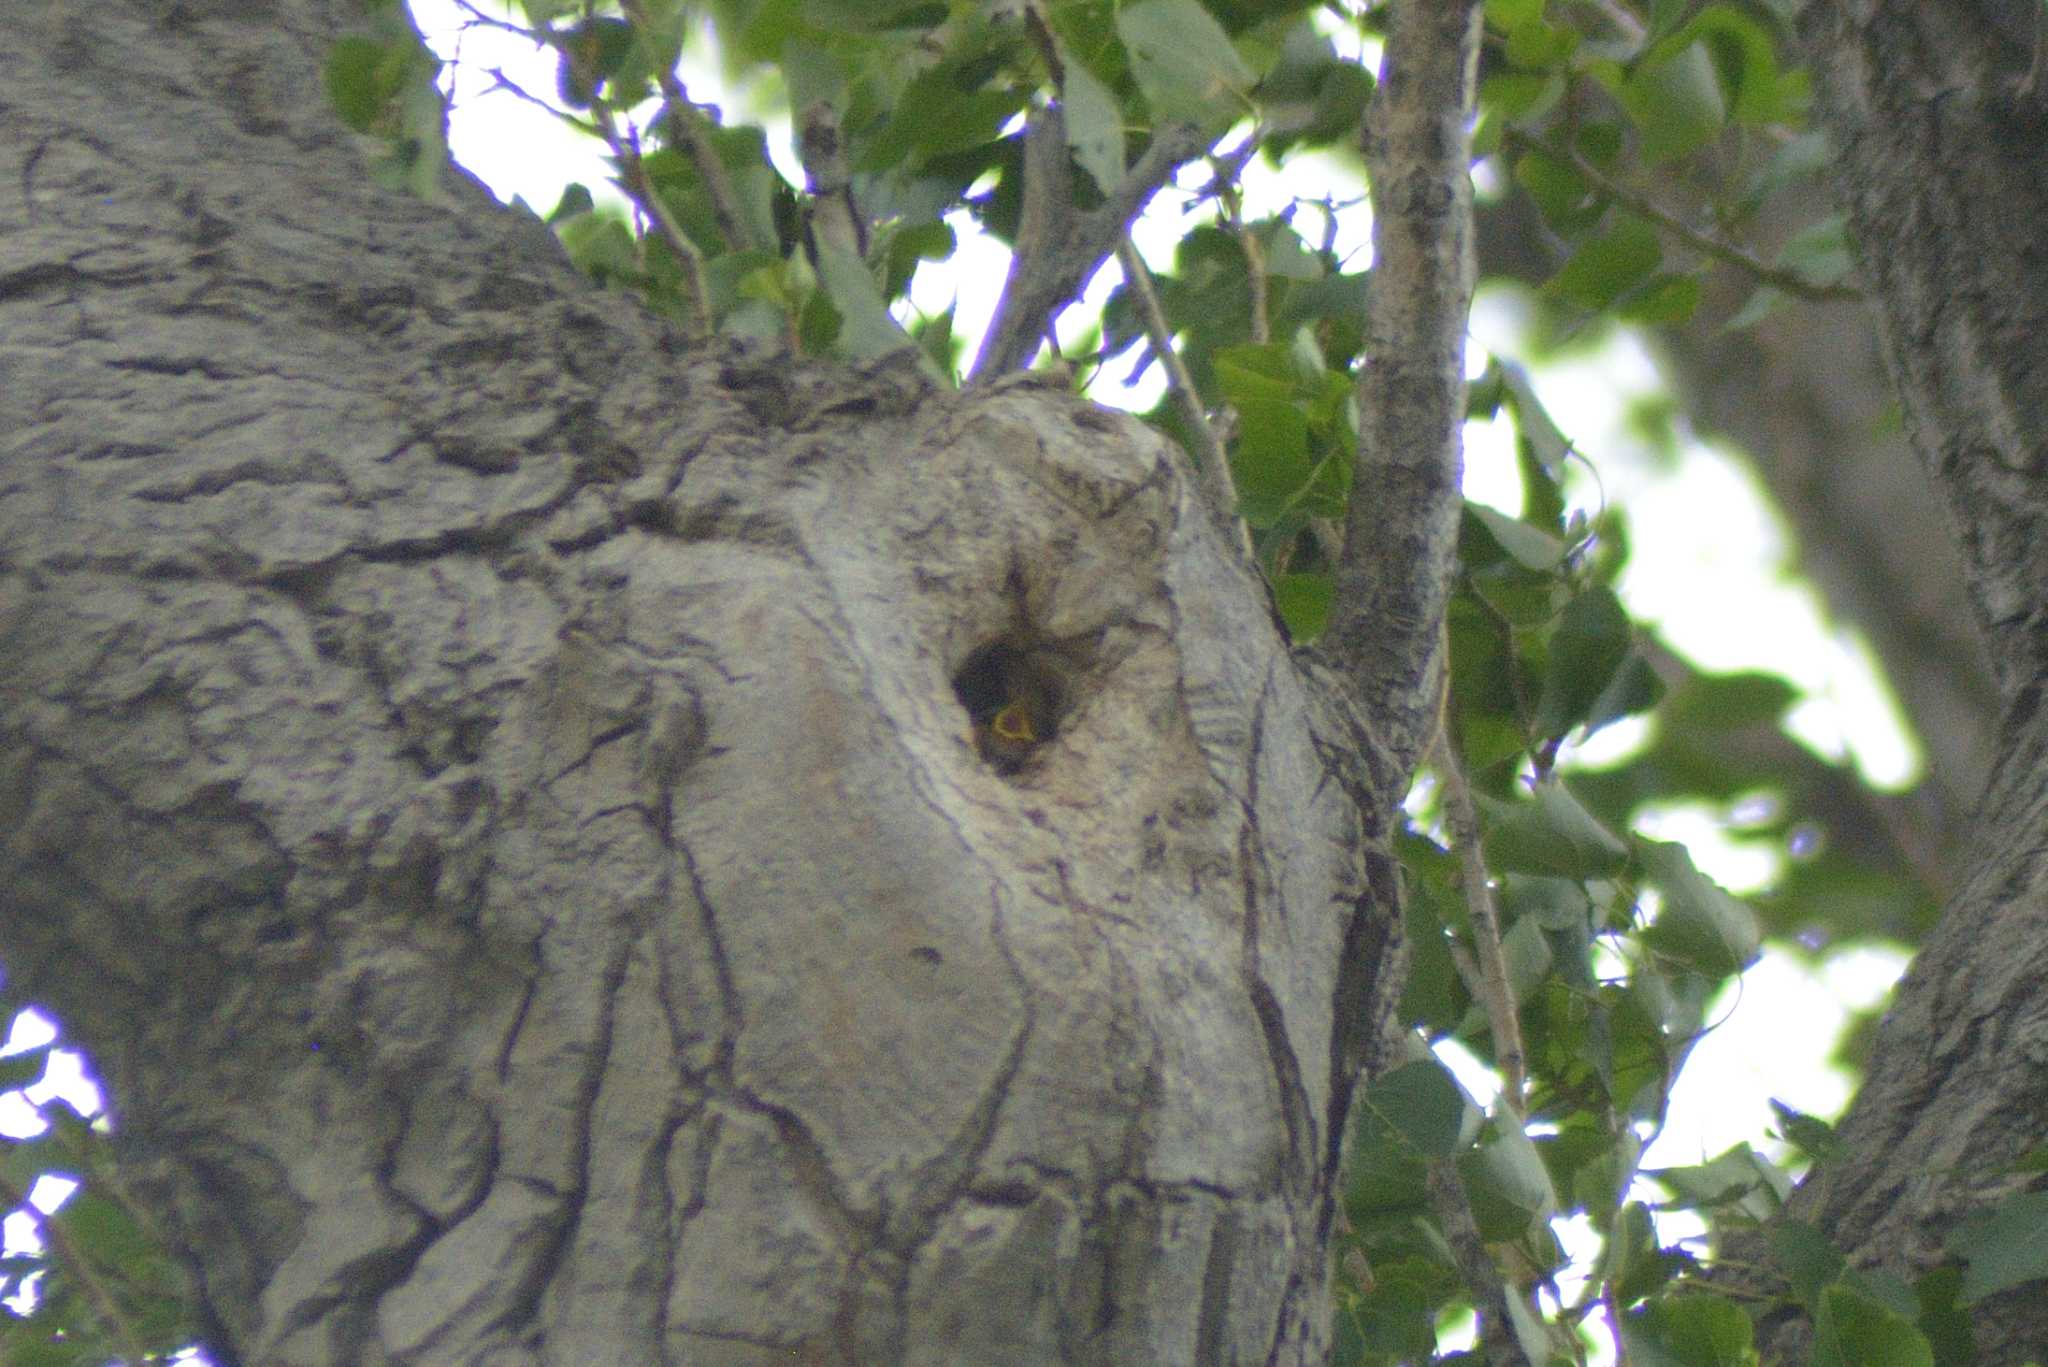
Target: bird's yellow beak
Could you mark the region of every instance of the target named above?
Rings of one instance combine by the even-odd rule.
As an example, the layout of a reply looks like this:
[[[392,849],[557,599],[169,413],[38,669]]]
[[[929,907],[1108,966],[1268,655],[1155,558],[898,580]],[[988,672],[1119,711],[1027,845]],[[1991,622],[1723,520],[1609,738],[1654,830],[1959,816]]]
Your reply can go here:
[[[1012,702],[1001,709],[992,717],[989,724],[992,735],[1000,741],[1014,745],[1033,745],[1039,740],[1028,708],[1022,700]]]

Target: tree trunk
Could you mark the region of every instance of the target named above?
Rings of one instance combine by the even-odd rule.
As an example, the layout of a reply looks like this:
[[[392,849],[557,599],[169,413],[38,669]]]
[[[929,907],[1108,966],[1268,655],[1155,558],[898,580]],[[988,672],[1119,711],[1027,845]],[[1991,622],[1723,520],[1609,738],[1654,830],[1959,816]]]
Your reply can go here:
[[[90,1048],[115,1098],[122,1171],[187,1264],[219,1360],[252,1363],[1319,1362],[1326,1353],[1330,1203],[1353,1081],[1400,984],[1387,775],[1359,756],[1369,730],[1283,641],[1257,576],[1202,510],[1172,448],[1133,421],[1022,385],[968,398],[929,391],[908,366],[846,376],[727,349],[682,356],[652,319],[580,282],[544,228],[450,176],[438,206],[376,190],[320,93],[320,60],[346,24],[343,4],[77,3],[20,6],[4,38],[0,119],[0,450],[0,934],[9,973]],[[1030,737],[1008,752],[975,723],[1028,693]]]
[[[1954,0],[1812,0],[1799,16],[1820,80],[1823,121],[1836,146],[1839,181],[1913,444],[1948,509],[2002,702],[1998,752],[1963,883],[1908,975],[1877,1038],[1864,1086],[1839,1130],[1846,1151],[1796,1194],[1790,1213],[1817,1224],[1854,1262],[1911,1276],[1943,1260],[1947,1235],[1997,1198],[2039,1183],[2013,1162],[2039,1142],[2048,1106],[2048,1026],[2040,986],[2048,972],[2048,714],[2040,704],[2048,666],[2048,294],[2039,286],[2048,257],[2048,102],[2037,6]],[[2003,1291],[1977,1307],[1979,1362],[2015,1365],[2048,1353],[2048,1300],[2038,1282]]]

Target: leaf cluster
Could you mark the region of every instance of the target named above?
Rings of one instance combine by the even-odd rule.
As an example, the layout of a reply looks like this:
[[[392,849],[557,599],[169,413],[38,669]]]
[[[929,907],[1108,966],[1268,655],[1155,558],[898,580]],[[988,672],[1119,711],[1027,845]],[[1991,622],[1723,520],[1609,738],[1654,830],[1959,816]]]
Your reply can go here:
[[[0,1257],[0,1361],[15,1367],[63,1367],[163,1360],[196,1338],[197,1325],[188,1305],[185,1278],[134,1202],[124,1199],[105,1136],[58,1103],[31,1108],[24,1099],[22,1110],[34,1114],[40,1130],[0,1141],[0,1208],[10,1211],[10,1246]],[[14,1095],[43,1078],[52,1046],[48,1042],[0,1058],[0,1094]],[[27,1201],[39,1178],[62,1176],[84,1184],[48,1216]],[[0,1020],[13,1022],[26,1005],[10,992],[0,991]],[[13,1243],[23,1229],[33,1230],[33,1242]]]

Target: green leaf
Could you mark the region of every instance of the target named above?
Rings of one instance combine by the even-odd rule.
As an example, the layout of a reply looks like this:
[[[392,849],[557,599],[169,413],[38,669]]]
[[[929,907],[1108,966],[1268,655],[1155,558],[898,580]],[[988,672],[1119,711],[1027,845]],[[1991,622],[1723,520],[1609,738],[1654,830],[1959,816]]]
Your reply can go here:
[[[1627,862],[1629,847],[1592,816],[1556,778],[1538,783],[1529,801],[1508,803],[1480,797],[1486,828],[1483,844],[1490,867],[1503,872],[1519,872],[1578,879],[1607,877],[1619,872]]]
[[[2013,1162],[2011,1170],[2020,1173],[2037,1173],[2048,1171],[2048,1144],[2036,1144],[2025,1151]]]
[[[1932,1347],[1938,1367],[1968,1367],[1978,1359],[1970,1317],[1957,1303],[1962,1281],[1961,1271],[1953,1266],[1940,1266],[1929,1271],[1913,1288],[1917,1305],[1916,1325]]]
[[[1815,1318],[1811,1367],[1934,1367],[1934,1356],[1930,1345],[1910,1320],[1845,1286],[1837,1284],[1824,1291]]]
[[[1634,629],[1617,596],[1609,588],[1595,587],[1573,598],[1559,618],[1546,662],[1543,686],[1534,722],[1536,733],[1544,737],[1562,736],[1587,719],[1592,705],[1611,685],[1629,655]]]
[[[708,139],[724,169],[753,242],[770,245],[778,240],[774,201],[778,189],[787,189],[768,161],[764,132],[756,126],[707,129]],[[645,174],[691,241],[709,255],[740,249],[744,243],[726,241],[713,206],[712,196],[693,159],[677,148],[666,147],[644,156],[642,164]]]
[[[1475,522],[1498,548],[1526,569],[1547,573],[1562,563],[1570,548],[1563,541],[1525,523],[1484,505],[1467,502],[1464,509],[1468,532]]]
[[[0,1335],[0,1359],[13,1367],[80,1367],[84,1364],[107,1361],[120,1351],[101,1334],[88,1330],[81,1334],[72,1334],[54,1339],[42,1313],[32,1317],[17,1319],[10,1315],[0,1316],[0,1320],[15,1320]]]
[[[1510,119],[1533,119],[1549,111],[1563,95],[1566,87],[1561,77],[1555,73],[1505,72],[1490,76],[1481,84],[1480,105],[1486,112]]]
[[[1196,0],[1141,0],[1116,12],[1116,28],[1131,59],[1132,72],[1156,119],[1184,121],[1204,127],[1222,127],[1249,111],[1247,96],[1254,79],[1218,21]]]
[[[47,1048],[39,1047],[5,1058],[0,1058],[0,1094],[30,1085],[41,1079],[48,1065]]]
[[[1604,210],[1605,202],[1570,163],[1540,151],[1530,151],[1514,163],[1513,178],[1528,194],[1547,223],[1561,234],[1573,235],[1591,226]]]
[[[1700,43],[1687,41],[1680,46],[1662,44],[1627,76],[1616,95],[1640,130],[1644,163],[1653,166],[1701,147],[1719,131],[1727,118],[1727,106],[1710,52]]]
[[[1619,1330],[1631,1363],[1646,1367],[1745,1367],[1756,1362],[1751,1322],[1740,1306],[1720,1296],[1687,1294],[1654,1301],[1623,1317]]]
[[[1816,131],[1809,131],[1787,139],[1759,166],[1745,188],[1743,199],[1744,205],[1760,205],[1775,194],[1798,185],[1816,183],[1825,179],[1836,157],[1826,135]]]
[[[1918,1303],[1914,1290],[1898,1275],[1882,1268],[1852,1268],[1846,1270],[1841,1280],[1843,1285],[1905,1318],[1910,1318],[1918,1313]]]
[[[1332,577],[1323,573],[1288,573],[1280,576],[1274,585],[1276,604],[1294,642],[1305,644],[1320,636],[1327,624],[1333,589]]]
[[[951,67],[938,67],[912,80],[882,125],[858,156],[857,169],[872,172],[895,168],[913,154],[920,161],[985,145],[995,139],[1011,118],[1025,108],[1027,97],[1021,89],[998,87],[964,90],[956,83],[964,74]]]
[[[1645,282],[1661,261],[1661,250],[1654,229],[1636,219],[1622,221],[1611,233],[1585,242],[1544,288],[1547,293],[1595,312],[1608,310],[1621,296]]]
[[[1761,1223],[1775,1216],[1781,1208],[1792,1184],[1775,1165],[1743,1142],[1703,1164],[1649,1171],[1644,1174],[1671,1189],[1677,1197],[1671,1208],[1708,1210]]]
[[[1828,216],[1801,230],[1786,242],[1779,254],[1779,265],[1794,271],[1802,278],[1818,286],[1837,285],[1854,270],[1854,256],[1849,244],[1846,216],[1838,213]]]
[[[1584,722],[1588,736],[1621,717],[1644,713],[1657,705],[1664,696],[1665,688],[1661,679],[1640,651],[1632,651],[1612,679],[1609,685],[1589,706]]]
[[[1761,932],[1753,912],[1697,870],[1686,847],[1672,842],[1643,842],[1642,855],[1647,879],[1660,889],[1665,899],[1654,923],[1641,932],[1640,940],[1664,955],[1675,958],[1710,975],[1724,976],[1738,971],[1754,960],[1760,948]]]
[[[1735,119],[1752,127],[1784,122],[1795,116],[1804,96],[1804,78],[1796,73],[1780,74],[1773,34],[1756,18],[1725,2],[1708,5],[1658,47],[1698,44],[1710,53],[1722,88],[1728,95]]]
[[[1783,1269],[1795,1294],[1809,1307],[1816,1306],[1822,1291],[1837,1281],[1846,1266],[1846,1259],[1816,1227],[1807,1222],[1789,1219],[1778,1222],[1768,1231],[1773,1260]]]
[[[1527,999],[1550,974],[1556,963],[1548,940],[1539,921],[1533,915],[1510,926],[1501,939],[1511,991],[1518,1001]]]
[[[1070,57],[1066,65],[1062,92],[1065,136],[1075,159],[1106,195],[1121,182],[1124,172],[1124,134],[1122,112],[1111,90],[1085,67]]]
[[[1823,1120],[1797,1110],[1772,1097],[1769,1103],[1778,1120],[1780,1133],[1816,1164],[1830,1161],[1839,1154],[1841,1146],[1833,1127]]]
[[[1552,24],[1538,19],[1532,22],[1519,22],[1508,30],[1506,56],[1511,64],[1527,70],[1543,70],[1560,65],[1578,49],[1581,34],[1569,24]]]
[[[822,103],[842,113],[851,106],[848,65],[840,53],[825,45],[802,37],[793,37],[784,44],[778,65],[786,93],[787,109],[800,112]]]
[[[1401,1066],[1373,1081],[1366,1094],[1366,1104],[1416,1155],[1433,1158],[1450,1157],[1468,1144],[1480,1125],[1480,1113],[1442,1064],[1431,1057]]]
[[[1683,323],[1689,320],[1697,309],[1702,291],[1700,280],[1694,275],[1660,274],[1653,277],[1618,301],[1615,313],[1620,320],[1652,326]]]
[[[633,280],[640,274],[639,252],[630,230],[616,212],[582,214],[564,222],[558,227],[558,234],[571,261],[599,283]]]
[[[1548,1171],[1530,1138],[1515,1124],[1501,1124],[1495,1138],[1458,1163],[1482,1235],[1492,1242],[1523,1239],[1557,1212],[1558,1202]]]
[[[387,46],[367,37],[355,36],[338,40],[329,53],[325,68],[325,82],[331,102],[344,123],[357,132],[368,133],[398,89],[386,66]]]
[[[1318,87],[1312,115],[1293,137],[1311,146],[1354,142],[1376,87],[1374,73],[1355,61],[1333,61],[1325,70]]]
[[[156,1257],[159,1251],[126,1208],[115,1201],[89,1190],[80,1190],[51,1218],[54,1224],[64,1231],[75,1247],[85,1253],[99,1267],[119,1267],[142,1263]]]
[[[1255,529],[1271,526],[1302,494],[1315,474],[1306,419],[1300,407],[1292,401],[1247,398],[1238,402],[1241,432],[1231,456],[1232,473],[1238,490],[1240,515]]]
[[[1544,0],[1485,0],[1484,9],[1486,23],[1498,29],[1511,32],[1522,26],[1541,22],[1544,8]]]
[[[1591,903],[1583,884],[1570,879],[1522,876],[1506,879],[1502,890],[1504,907],[1514,919],[1528,918],[1545,932],[1563,932],[1581,930],[1586,926]]]
[[[1351,1328],[1360,1351],[1378,1355],[1351,1360],[1377,1363],[1399,1361],[1429,1362],[1435,1360],[1435,1321],[1440,1310],[1463,1290],[1455,1270],[1444,1262],[1416,1256],[1373,1257],[1374,1286],[1341,1321]]]
[[[569,220],[594,211],[595,206],[593,198],[588,188],[580,182],[572,182],[565,186],[555,208],[544,220],[551,226],[557,226]]]
[[[1233,345],[1218,349],[1214,354],[1213,363],[1218,384],[1225,398],[1238,405],[1257,400],[1291,402],[1298,394],[1297,367],[1287,348],[1279,343]]]
[[[1799,699],[1798,691],[1781,676],[1754,671],[1719,674],[1692,674],[1668,697],[1661,719],[1666,726],[1680,730],[1700,730],[1717,733],[1757,726],[1773,726]]]
[[[1469,1006],[1469,998],[1450,951],[1450,940],[1437,905],[1437,893],[1419,875],[1406,902],[1404,921],[1409,947],[1408,976],[1402,999],[1401,1020],[1419,1023],[1433,1035],[1451,1030]],[[1414,860],[1403,854],[1411,875],[1415,874]]]
[[[1723,325],[1721,330],[1725,332],[1736,332],[1753,325],[1769,315],[1788,300],[1781,291],[1769,286],[1762,286],[1751,292],[1743,304]]]
[[[957,246],[955,235],[950,225],[938,220],[914,224],[897,224],[883,230],[880,255],[885,275],[882,291],[885,300],[895,300],[903,296],[922,261],[944,262],[951,257]]]
[[[911,329],[913,337],[936,373],[946,377],[958,377],[960,343],[953,332],[954,306],[950,303],[943,311],[928,319],[914,321]]]
[[[1663,1289],[1675,1276],[1695,1263],[1683,1250],[1660,1247],[1649,1210],[1643,1203],[1632,1201],[1623,1207],[1611,1230],[1606,1269],[1616,1300],[1625,1306]]]
[[[2048,1280],[2048,1192],[2034,1191],[2009,1195],[1985,1213],[1964,1221],[1948,1238],[1948,1248],[1966,1262],[1959,1301],[1968,1306],[2006,1289],[2036,1281]]]
[[[915,345],[889,312],[871,273],[859,257],[842,246],[823,242],[817,243],[817,265],[821,283],[842,320],[833,344],[841,355],[853,360],[868,360]]]

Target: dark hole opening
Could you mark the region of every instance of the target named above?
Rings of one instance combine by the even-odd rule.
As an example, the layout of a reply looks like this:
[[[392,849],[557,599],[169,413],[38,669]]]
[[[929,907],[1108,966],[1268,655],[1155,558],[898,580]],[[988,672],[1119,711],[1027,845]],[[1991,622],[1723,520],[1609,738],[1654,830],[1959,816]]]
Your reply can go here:
[[[976,744],[984,760],[1003,773],[1015,773],[1056,736],[1068,700],[1064,673],[1053,651],[1005,638],[977,649],[954,676],[953,687],[973,726]]]

